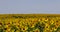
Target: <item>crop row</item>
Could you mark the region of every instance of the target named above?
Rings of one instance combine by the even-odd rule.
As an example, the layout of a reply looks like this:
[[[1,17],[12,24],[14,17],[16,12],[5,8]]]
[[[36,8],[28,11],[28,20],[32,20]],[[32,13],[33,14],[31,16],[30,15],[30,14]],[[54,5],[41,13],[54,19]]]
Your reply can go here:
[[[60,32],[60,17],[37,17],[39,18],[35,17],[30,17],[28,18],[24,17],[26,18],[21,17],[23,18],[17,17],[14,16],[13,18],[7,18],[9,17],[5,18],[0,18],[0,32]],[[15,18],[14,19],[14,17],[15,17]]]

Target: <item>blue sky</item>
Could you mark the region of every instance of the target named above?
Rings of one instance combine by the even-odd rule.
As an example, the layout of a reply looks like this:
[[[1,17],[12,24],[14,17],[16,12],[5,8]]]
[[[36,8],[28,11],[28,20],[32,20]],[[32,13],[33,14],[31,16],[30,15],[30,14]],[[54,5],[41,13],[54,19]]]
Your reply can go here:
[[[47,13],[48,14],[49,13],[53,14],[51,13],[55,14],[53,13],[57,14],[56,13],[60,14],[60,0],[0,0],[0,15],[2,12],[2,14],[6,13],[4,14],[11,14],[9,13],[13,14],[11,13],[16,14],[21,14],[30,13],[28,14],[33,13],[44,13],[42,14]]]

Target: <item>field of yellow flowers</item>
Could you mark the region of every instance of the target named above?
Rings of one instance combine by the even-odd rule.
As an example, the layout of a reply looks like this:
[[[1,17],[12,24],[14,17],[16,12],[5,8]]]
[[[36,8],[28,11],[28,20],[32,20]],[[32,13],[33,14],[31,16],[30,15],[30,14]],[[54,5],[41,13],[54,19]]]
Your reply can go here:
[[[43,16],[39,15],[41,16],[32,15],[34,16],[28,15],[23,16],[25,15],[20,16],[22,15],[5,15],[7,16],[3,15],[0,15],[0,32],[60,32],[60,16],[48,16],[50,15],[46,16],[42,15]]]

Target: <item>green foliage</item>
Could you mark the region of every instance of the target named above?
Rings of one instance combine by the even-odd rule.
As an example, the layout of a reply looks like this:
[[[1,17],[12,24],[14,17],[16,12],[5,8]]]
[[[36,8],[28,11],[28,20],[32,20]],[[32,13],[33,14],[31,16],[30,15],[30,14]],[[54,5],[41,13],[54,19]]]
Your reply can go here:
[[[53,24],[51,24],[50,27],[51,28],[55,27],[55,25]]]
[[[40,32],[43,32],[45,26],[42,22],[42,24],[38,22],[38,23],[34,26],[40,30]]]
[[[14,32],[19,29],[15,26],[12,26],[11,30],[14,30]]]
[[[0,29],[0,32],[3,32],[3,29]]]
[[[59,26],[55,32],[59,32],[58,31],[60,32],[60,28]]]
[[[28,32],[33,31],[33,28],[32,28],[28,25],[27,24],[28,28],[27,30]]]
[[[15,18],[24,18],[21,16],[12,16]]]

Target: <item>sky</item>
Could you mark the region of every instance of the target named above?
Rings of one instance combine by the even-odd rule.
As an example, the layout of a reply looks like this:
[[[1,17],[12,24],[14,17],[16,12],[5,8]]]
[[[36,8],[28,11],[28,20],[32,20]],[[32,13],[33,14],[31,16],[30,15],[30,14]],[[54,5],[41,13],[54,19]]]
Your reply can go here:
[[[40,13],[44,14],[47,13],[47,14],[51,13],[49,14],[60,14],[60,0],[0,0],[0,14],[32,14],[36,13],[37,14],[42,14]]]

